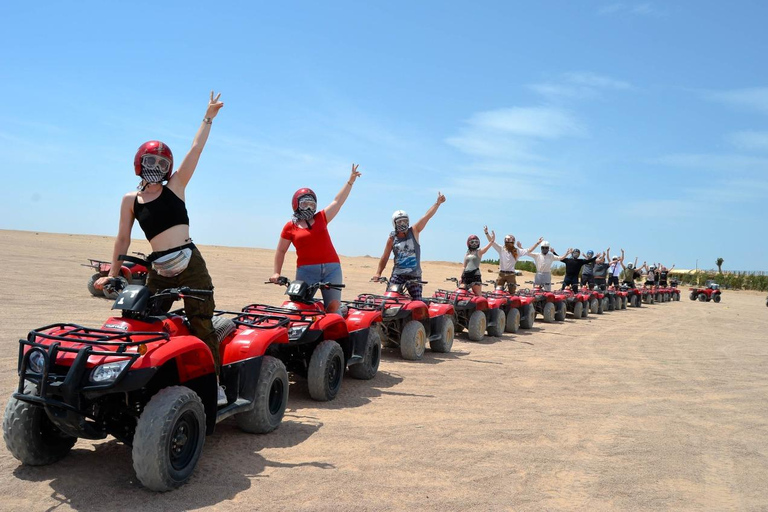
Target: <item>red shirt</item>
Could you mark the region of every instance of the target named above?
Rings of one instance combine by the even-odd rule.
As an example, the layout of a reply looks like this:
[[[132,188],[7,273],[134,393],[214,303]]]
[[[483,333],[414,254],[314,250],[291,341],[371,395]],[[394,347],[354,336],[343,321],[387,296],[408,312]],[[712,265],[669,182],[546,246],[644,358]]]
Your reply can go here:
[[[281,233],[280,237],[293,243],[297,254],[297,267],[308,265],[332,263],[341,263],[331,241],[327,226],[326,212],[322,210],[314,215],[314,222],[311,229],[301,228],[291,221],[286,224]]]

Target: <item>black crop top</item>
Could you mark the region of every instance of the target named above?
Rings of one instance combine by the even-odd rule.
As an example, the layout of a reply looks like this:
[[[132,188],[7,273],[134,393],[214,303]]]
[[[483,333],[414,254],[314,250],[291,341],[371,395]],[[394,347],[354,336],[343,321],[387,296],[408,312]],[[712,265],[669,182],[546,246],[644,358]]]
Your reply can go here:
[[[178,225],[189,225],[189,219],[184,201],[174,194],[167,186],[163,186],[162,191],[158,198],[146,203],[138,203],[138,194],[134,202],[134,214],[146,236],[149,241],[159,234],[172,227]]]

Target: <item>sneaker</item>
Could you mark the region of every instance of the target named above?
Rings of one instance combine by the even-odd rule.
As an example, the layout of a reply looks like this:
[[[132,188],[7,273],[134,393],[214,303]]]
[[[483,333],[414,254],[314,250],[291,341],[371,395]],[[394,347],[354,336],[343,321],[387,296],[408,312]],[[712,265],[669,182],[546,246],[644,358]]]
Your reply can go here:
[[[219,384],[218,389],[217,406],[224,406],[228,404],[228,400],[225,392],[225,388]]]

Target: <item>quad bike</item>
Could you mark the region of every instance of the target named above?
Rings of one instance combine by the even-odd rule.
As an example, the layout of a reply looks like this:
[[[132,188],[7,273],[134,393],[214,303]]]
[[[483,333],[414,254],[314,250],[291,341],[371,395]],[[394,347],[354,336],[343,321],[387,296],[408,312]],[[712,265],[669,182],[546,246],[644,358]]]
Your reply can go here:
[[[275,321],[256,329],[223,316],[213,317],[221,359],[220,382],[226,389],[226,405],[217,403],[217,380],[212,353],[204,342],[191,334],[182,309],[166,314],[167,303],[183,298],[200,300],[212,291],[183,288],[168,289],[152,295],[146,286],[130,285],[121,290],[112,308],[122,311],[121,316],[110,317],[99,329],[68,323],[56,323],[32,330],[20,343],[18,366],[19,386],[8,402],[3,421],[3,434],[8,451],[25,465],[44,465],[53,463],[65,457],[78,439],[101,439],[111,435],[132,447],[133,466],[140,483],[153,491],[165,491],[181,486],[189,480],[201,455],[206,435],[212,434],[217,423],[234,415],[240,429],[250,433],[267,433],[277,428],[282,420],[288,397],[288,375],[282,362],[266,353],[272,344],[287,336],[287,322]]]
[[[562,298],[565,304],[567,312],[571,313],[574,319],[578,319],[587,318],[589,311],[589,303],[590,297],[589,293],[573,292],[569,287],[555,292],[556,295]]]
[[[681,297],[681,293],[679,289],[678,288],[678,281],[674,279],[672,279],[669,283],[669,287],[671,295],[671,300],[678,301],[679,301]]]
[[[566,310],[565,297],[550,291],[543,290],[542,286],[549,283],[537,284],[532,281],[526,281],[526,283],[534,285],[534,289],[524,289],[520,290],[520,295],[527,295],[533,298],[532,302],[535,312],[541,315],[545,323],[551,323],[557,321],[564,321],[566,316]]]
[[[583,286],[580,291],[588,296],[589,300],[589,312],[593,314],[603,314],[606,309],[607,311],[609,299],[606,296],[606,293],[595,287],[591,289],[587,286]]]
[[[244,307],[241,314],[251,315],[253,326],[277,318],[287,326],[286,336],[269,347],[268,354],[283,362],[287,370],[307,379],[309,395],[317,401],[330,401],[336,397],[341,387],[344,374],[347,367],[352,378],[370,380],[377,374],[381,354],[380,312],[356,310],[348,313],[346,318],[339,314],[326,313],[321,300],[313,299],[318,289],[340,289],[345,285],[323,282],[312,284],[296,280],[291,282],[282,275],[275,284],[286,286],[287,299],[280,307],[263,304],[251,304]]]
[[[117,289],[113,286],[105,286],[103,290],[96,289],[94,285],[99,278],[107,276],[111,268],[111,262],[93,259],[89,259],[90,264],[82,264],[80,265],[98,270],[89,279],[87,283],[87,287],[90,293],[94,296],[101,297],[103,296],[111,300],[117,299],[120,289],[129,284],[138,284],[142,285],[146,284],[149,265],[145,260],[146,254],[139,252],[133,252],[141,258],[128,257],[122,261],[120,272],[120,276],[124,281],[119,282],[122,286]]]
[[[488,299],[482,296],[476,295],[472,292],[459,287],[454,291],[439,289],[434,293],[432,297],[425,300],[431,305],[438,304],[451,305],[454,309],[454,320],[456,332],[460,334],[465,328],[470,341],[482,341],[486,332],[490,336],[498,337],[502,336],[506,327],[506,322],[504,311],[498,308],[500,302],[495,302],[493,308],[489,303]],[[446,281],[459,282],[457,278],[447,278]]]
[[[630,287],[623,283],[620,287],[620,291],[626,292],[627,296],[626,298],[629,306],[634,307],[642,307],[643,297],[641,290],[634,287]]]
[[[642,301],[647,304],[654,304],[655,300],[655,294],[654,287],[652,286],[643,285],[643,286],[640,290]]]
[[[630,297],[630,293],[625,285],[618,286],[620,287],[611,286],[607,288],[607,292],[613,300],[612,310],[626,310],[629,302]]]
[[[706,302],[713,301],[718,304],[721,300],[721,292],[719,288],[719,284],[712,282],[708,282],[705,288],[695,287],[690,288],[690,300],[698,300],[702,302]]]
[[[399,346],[403,358],[409,360],[420,360],[425,352],[427,339],[432,352],[447,353],[451,350],[455,333],[454,320],[454,310],[452,305],[435,303],[428,304],[422,300],[413,299],[406,294],[407,286],[412,283],[427,284],[425,281],[409,280],[401,284],[389,283],[386,277],[380,277],[377,282],[388,284],[384,295],[366,294],[359,295],[356,300],[344,302],[349,312],[362,311],[377,311],[381,319],[381,328],[384,344],[391,346]]]
[[[502,287],[497,287],[491,292],[486,292],[482,294],[489,300],[490,305],[492,300],[500,303],[500,308],[504,311],[506,319],[505,332],[515,333],[521,328],[531,328],[535,319],[535,310],[532,304],[534,298],[530,296],[523,296],[509,293]],[[495,287],[496,283],[493,279],[485,282]]]

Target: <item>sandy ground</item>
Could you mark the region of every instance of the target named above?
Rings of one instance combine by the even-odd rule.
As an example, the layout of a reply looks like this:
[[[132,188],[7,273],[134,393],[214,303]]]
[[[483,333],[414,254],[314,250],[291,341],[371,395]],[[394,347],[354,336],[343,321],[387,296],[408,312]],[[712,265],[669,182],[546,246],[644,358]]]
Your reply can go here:
[[[329,404],[312,401],[302,380],[292,384],[286,419],[276,432],[261,436],[244,434],[228,419],[208,439],[192,482],[177,491],[161,494],[148,492],[136,481],[128,448],[112,439],[95,442],[79,441],[66,459],[48,467],[22,467],[0,443],[0,507],[4,510],[424,510],[768,510],[768,310],[763,293],[725,291],[722,304],[690,302],[667,303],[556,324],[537,323],[533,330],[474,343],[458,337],[451,354],[427,354],[421,362],[405,362],[393,349],[386,349],[378,375],[371,382],[346,379],[339,397]],[[89,257],[109,258],[112,238],[0,231],[0,323],[2,408],[17,385],[17,342],[29,329],[59,320],[99,326],[109,314],[110,301],[89,296],[85,284],[91,270],[78,266]],[[271,250],[201,246],[215,284],[217,306],[232,310],[252,301],[282,301],[280,288],[262,284],[271,271]],[[347,297],[380,288],[366,282],[377,265],[374,258],[343,258]],[[425,263],[428,294],[460,270],[456,263]],[[132,250],[148,249],[145,241],[135,241]],[[289,257],[285,267],[291,276],[295,263]]]

